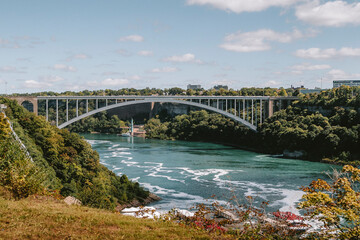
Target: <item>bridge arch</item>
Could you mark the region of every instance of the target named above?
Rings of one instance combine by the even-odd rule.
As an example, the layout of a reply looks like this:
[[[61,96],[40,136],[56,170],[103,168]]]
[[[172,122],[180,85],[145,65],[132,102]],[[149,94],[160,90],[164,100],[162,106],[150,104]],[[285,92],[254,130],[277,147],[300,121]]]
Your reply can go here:
[[[20,104],[29,111],[32,112],[34,112],[34,105],[31,101],[27,100],[25,100]]]
[[[81,115],[61,124],[57,127],[61,129],[69,125],[82,119],[103,111],[109,110],[115,108],[126,106],[139,104],[156,102],[165,103],[175,103],[187,105],[196,107],[218,113],[231,119],[244,125],[254,131],[258,128],[254,125],[244,120],[239,117],[225,111],[206,105],[199,103],[181,100],[171,99],[146,99],[142,100],[139,100],[123,102],[102,107],[91,111]]]
[[[11,99],[16,100],[19,105],[21,105],[26,108],[26,102],[27,104],[31,103],[32,105],[32,112],[38,115],[38,101],[37,97],[28,97],[21,96],[17,97],[8,97]],[[31,112],[29,108],[28,110]]]

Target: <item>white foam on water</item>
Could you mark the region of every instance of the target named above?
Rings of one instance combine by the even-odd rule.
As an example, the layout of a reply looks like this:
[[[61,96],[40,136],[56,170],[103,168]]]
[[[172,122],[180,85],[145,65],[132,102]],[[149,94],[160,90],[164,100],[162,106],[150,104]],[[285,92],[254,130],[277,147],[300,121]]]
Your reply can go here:
[[[299,209],[297,209],[297,203],[300,202],[301,199],[305,192],[298,190],[282,189],[282,194],[284,197],[284,198],[273,203],[275,204],[272,205],[278,205],[282,206],[280,209],[280,211],[289,211],[298,215],[300,215]]]
[[[206,199],[200,196],[196,195],[189,194],[184,192],[176,191],[172,189],[168,189],[157,186],[152,185],[148,183],[141,183],[142,186],[146,188],[151,192],[156,194],[163,198],[163,199],[159,201],[151,204],[158,209],[169,210],[174,208],[189,209],[194,207],[198,204],[210,204],[216,201],[220,204],[226,205],[228,203],[225,201],[219,201],[212,199]]]
[[[114,148],[110,150],[117,151],[121,151],[119,152],[123,151],[127,151],[131,149],[130,148],[126,148],[123,147],[119,148]]]
[[[144,163],[152,165],[156,165],[154,166],[146,166],[150,169],[144,170],[144,172],[151,172],[146,176],[165,178],[170,181],[174,181],[178,182],[185,183],[185,180],[180,180],[167,175],[157,173],[171,173],[174,171],[168,168],[164,167],[163,168],[163,163],[151,162],[144,162]]]
[[[101,164],[107,166],[111,166],[111,165],[105,162],[101,161],[100,162]]]
[[[111,141],[103,140],[85,140],[92,145],[98,144],[111,143]]]
[[[122,160],[121,163],[123,163],[127,165],[128,167],[133,166],[138,166],[136,165],[140,162],[130,161]]]
[[[124,155],[131,155],[131,152],[117,152],[117,154]]]
[[[228,174],[231,172],[233,172],[237,171],[241,172],[243,170],[236,170],[216,169],[200,169],[192,170],[194,169],[180,167],[176,169],[183,170],[179,173],[186,176],[187,177],[191,177],[192,180],[204,183],[210,183],[211,181],[204,179],[200,178],[202,177],[214,174],[214,179],[215,181],[220,180],[220,177]]]
[[[162,178],[166,178],[167,180],[172,181],[180,182],[185,184],[185,180],[181,180],[173,178],[169,176],[163,175],[159,175],[155,173],[157,172],[154,172],[149,174],[146,176],[157,177]]]
[[[126,158],[130,155],[132,154],[129,152],[115,152],[115,151],[111,153],[111,157],[116,158],[121,157]],[[124,156],[125,155],[127,156]]]
[[[150,184],[151,183],[140,183],[140,184],[151,192],[155,194],[160,194],[158,195],[164,194],[162,195],[167,195],[171,193],[175,192],[175,190],[163,188],[159,186],[155,186]]]

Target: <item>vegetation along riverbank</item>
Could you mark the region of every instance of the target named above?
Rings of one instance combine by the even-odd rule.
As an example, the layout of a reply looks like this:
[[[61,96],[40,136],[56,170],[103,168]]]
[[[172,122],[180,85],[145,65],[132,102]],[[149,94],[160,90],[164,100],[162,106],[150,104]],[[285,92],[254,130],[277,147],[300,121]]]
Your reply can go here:
[[[203,111],[191,112],[190,114],[177,116],[169,121],[161,121],[161,119],[150,119],[145,126],[148,138],[167,139],[175,139],[191,141],[207,141],[234,145],[270,154],[283,154],[287,157],[316,161],[323,161],[342,164],[360,164],[360,87],[352,87],[344,87],[324,91],[318,94],[299,95],[300,99],[284,110],[277,112],[270,118],[266,119],[264,123],[260,125],[257,133],[218,114]]]
[[[29,155],[25,154],[9,132],[9,124],[2,113],[0,121],[2,124],[0,147],[0,152],[2,179],[2,183],[7,186],[16,198],[26,197],[27,195],[47,190],[55,190],[65,197],[70,195],[75,197],[81,201],[83,205],[100,208],[113,209],[120,205],[126,204],[135,200],[141,203],[146,201],[150,193],[141,187],[137,182],[133,182],[128,179],[126,175],[118,176],[99,163],[99,156],[84,139],[75,133],[71,133],[67,130],[61,130],[56,127],[51,125],[42,117],[36,116],[14,102],[4,98],[0,98],[0,102],[7,104],[6,114],[11,121],[14,130],[24,144]],[[27,180],[22,179],[21,171],[29,171],[26,175]],[[25,184],[27,190],[24,191],[21,184]]]

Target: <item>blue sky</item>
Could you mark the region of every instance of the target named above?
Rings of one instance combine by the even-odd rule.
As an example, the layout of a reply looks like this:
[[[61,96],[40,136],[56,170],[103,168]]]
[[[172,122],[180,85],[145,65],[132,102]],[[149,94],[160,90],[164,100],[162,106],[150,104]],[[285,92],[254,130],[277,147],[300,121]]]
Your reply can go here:
[[[200,84],[207,89],[217,84],[225,84],[234,89],[245,87],[287,87],[304,85],[309,88],[317,87],[330,88],[334,79],[360,79],[360,1],[282,0],[117,0],[64,0],[60,1],[36,0],[2,1],[0,12],[0,93],[22,93],[26,92],[107,89],[117,89],[127,87],[142,88],[149,87],[164,88],[179,87],[186,88],[186,84]]]

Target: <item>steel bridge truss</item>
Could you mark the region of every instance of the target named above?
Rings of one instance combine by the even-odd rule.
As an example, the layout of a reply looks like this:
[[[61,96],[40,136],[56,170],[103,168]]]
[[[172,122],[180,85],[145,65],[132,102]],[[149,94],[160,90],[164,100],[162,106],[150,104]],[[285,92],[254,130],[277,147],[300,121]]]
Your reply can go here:
[[[40,101],[45,100],[45,117],[48,122],[51,114],[55,114],[54,124],[61,129],[81,119],[95,114],[104,111],[116,108],[132,105],[157,102],[160,103],[168,103],[183,104],[196,107],[218,113],[227,117],[248,127],[252,130],[256,131],[258,125],[263,123],[264,119],[272,116],[274,112],[290,104],[290,102],[297,99],[296,97],[280,97],[258,96],[40,96],[36,98]],[[64,115],[62,119],[59,118],[60,111]],[[53,106],[55,101],[54,108],[50,107],[51,102]],[[70,115],[75,115],[74,117],[70,118]]]

